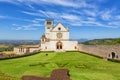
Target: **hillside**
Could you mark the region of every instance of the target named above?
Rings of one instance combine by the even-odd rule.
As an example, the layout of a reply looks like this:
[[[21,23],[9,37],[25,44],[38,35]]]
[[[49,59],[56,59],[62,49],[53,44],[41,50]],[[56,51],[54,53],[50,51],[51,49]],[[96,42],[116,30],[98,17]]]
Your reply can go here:
[[[83,44],[90,45],[113,45],[120,44],[120,38],[110,38],[106,39],[97,39],[91,40],[84,42],[83,43]]]
[[[15,59],[3,60],[0,61],[0,72],[3,73],[8,76],[15,77],[16,79],[12,79],[12,80],[16,80],[17,78],[19,78],[18,80],[24,75],[34,75],[44,77],[49,77],[51,73],[52,70],[55,69],[66,68],[70,70],[70,78],[73,80],[108,80],[106,79],[113,80],[120,80],[120,64],[107,61],[85,54],[78,52],[55,52],[51,53],[45,52],[44,53],[40,53],[32,56]],[[0,80],[5,80],[5,78],[3,78],[0,74]],[[46,57],[46,53],[48,54]]]

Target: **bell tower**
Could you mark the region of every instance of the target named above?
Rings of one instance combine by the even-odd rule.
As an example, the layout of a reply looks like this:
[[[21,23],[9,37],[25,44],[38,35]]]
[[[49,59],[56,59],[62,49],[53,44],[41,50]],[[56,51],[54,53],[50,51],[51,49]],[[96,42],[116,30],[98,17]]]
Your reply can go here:
[[[46,20],[45,23],[45,34],[47,38],[50,38],[50,31],[53,27],[53,20]]]

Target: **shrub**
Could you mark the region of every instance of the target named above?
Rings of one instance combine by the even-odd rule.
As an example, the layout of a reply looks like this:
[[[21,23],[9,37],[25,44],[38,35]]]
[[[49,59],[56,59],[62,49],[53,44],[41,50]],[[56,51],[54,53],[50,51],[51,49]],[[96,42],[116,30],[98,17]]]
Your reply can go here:
[[[108,59],[108,61],[119,63],[120,63],[120,60],[114,59]]]
[[[61,67],[59,68],[64,67],[68,64],[68,63],[56,63],[58,67]]]
[[[42,67],[46,67],[44,66],[50,62],[43,62],[45,63],[40,62],[35,64],[31,64],[28,66],[36,66],[41,65]]]
[[[40,53],[41,52],[34,52],[36,53],[32,53],[20,55],[7,55],[2,58],[0,58],[0,60],[2,60],[13,59],[20,58],[33,55]]]

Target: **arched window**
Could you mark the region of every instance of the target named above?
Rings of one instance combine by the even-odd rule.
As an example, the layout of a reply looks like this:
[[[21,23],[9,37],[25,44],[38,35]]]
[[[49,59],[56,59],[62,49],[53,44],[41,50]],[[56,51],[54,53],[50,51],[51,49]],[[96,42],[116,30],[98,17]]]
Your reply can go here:
[[[116,55],[115,52],[112,52],[111,55],[112,55],[112,59],[114,59]]]

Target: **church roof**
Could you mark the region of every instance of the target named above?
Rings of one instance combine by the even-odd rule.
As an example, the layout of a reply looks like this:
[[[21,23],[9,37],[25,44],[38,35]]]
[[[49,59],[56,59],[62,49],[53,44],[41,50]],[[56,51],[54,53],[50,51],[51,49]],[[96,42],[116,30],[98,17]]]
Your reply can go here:
[[[53,31],[57,31],[59,27],[60,28],[63,29],[60,31],[68,31],[69,30],[67,26],[66,28],[62,23],[59,22],[56,26],[51,29],[51,33]]]

